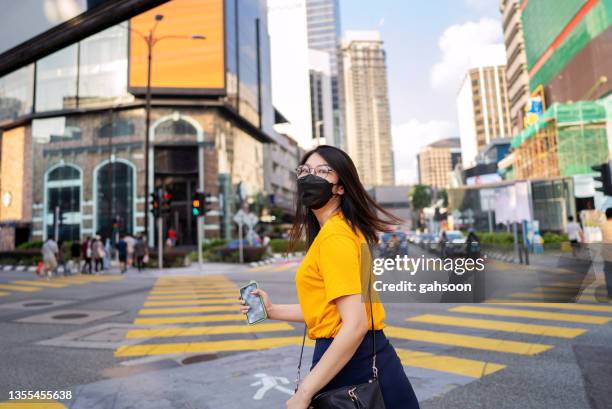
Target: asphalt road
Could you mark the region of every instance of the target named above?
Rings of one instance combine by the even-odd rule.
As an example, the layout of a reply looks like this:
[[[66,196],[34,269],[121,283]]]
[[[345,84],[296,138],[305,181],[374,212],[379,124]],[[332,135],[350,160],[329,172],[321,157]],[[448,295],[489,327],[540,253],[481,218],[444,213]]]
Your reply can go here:
[[[240,408],[282,408],[292,390],[303,326],[270,321],[247,327],[235,304],[239,287],[254,278],[279,303],[295,302],[294,274],[300,260],[291,260],[258,267],[206,264],[201,272],[196,267],[166,271],[130,272],[122,277],[115,270],[102,275],[62,277],[44,281],[27,272],[0,271],[0,404],[0,408],[67,408],[82,409],[149,408],[225,409]],[[423,408],[573,408],[612,408],[612,346],[612,304],[597,303],[597,281],[585,287],[580,303],[556,304],[533,303],[554,294],[566,294],[566,286],[558,282],[569,274],[491,261],[487,264],[488,283],[496,283],[496,301],[517,301],[513,304],[428,303],[386,302],[386,332],[398,352]],[[72,399],[62,399],[58,394],[53,401],[15,405],[17,393],[44,391],[71,393]]]

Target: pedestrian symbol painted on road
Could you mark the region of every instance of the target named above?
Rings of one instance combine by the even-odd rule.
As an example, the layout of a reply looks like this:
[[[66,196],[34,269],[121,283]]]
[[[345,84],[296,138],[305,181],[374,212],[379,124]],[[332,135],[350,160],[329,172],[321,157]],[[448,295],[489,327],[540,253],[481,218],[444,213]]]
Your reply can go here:
[[[258,373],[253,376],[261,380],[255,382],[250,385],[253,386],[260,386],[253,396],[253,400],[261,400],[267,392],[273,389],[290,395],[294,394],[292,390],[282,386],[280,384],[288,385],[290,382],[286,378],[282,377],[277,377],[269,375],[262,373]]]

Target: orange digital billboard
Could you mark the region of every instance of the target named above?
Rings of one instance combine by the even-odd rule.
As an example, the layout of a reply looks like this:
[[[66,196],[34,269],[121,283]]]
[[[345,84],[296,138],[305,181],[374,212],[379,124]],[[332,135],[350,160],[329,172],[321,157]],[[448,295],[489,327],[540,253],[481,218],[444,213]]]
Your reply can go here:
[[[129,79],[130,92],[144,93],[147,85],[147,64],[148,46],[142,35],[147,36],[156,23],[156,15],[163,15],[162,19],[157,22],[154,33],[154,44],[152,48],[151,85],[154,94],[190,94],[223,93],[225,88],[224,45],[224,25],[223,0],[173,0],[131,19]]]

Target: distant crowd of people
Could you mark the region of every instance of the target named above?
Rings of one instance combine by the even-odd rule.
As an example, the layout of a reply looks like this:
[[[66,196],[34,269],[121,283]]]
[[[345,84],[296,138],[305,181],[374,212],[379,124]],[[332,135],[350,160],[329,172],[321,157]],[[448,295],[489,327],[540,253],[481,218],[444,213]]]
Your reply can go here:
[[[116,257],[119,262],[121,274],[123,274],[132,266],[136,267],[139,272],[143,270],[148,262],[148,247],[144,236],[134,237],[128,233],[119,237],[117,243],[113,247],[109,238],[104,239],[99,235],[88,237],[81,242],[74,240],[66,250],[61,240],[56,242],[52,236],[46,240],[41,248],[42,260],[37,269],[37,274],[49,277],[60,274],[60,269],[65,276],[77,273],[88,274],[98,274],[110,268],[112,260]],[[69,257],[64,253],[69,252]]]

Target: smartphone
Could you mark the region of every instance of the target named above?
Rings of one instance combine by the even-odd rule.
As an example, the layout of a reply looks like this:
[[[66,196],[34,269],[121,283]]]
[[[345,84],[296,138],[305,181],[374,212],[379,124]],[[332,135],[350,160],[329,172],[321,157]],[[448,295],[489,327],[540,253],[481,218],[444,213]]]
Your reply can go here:
[[[245,300],[246,304],[250,307],[246,315],[248,324],[251,325],[261,322],[267,319],[267,314],[263,300],[260,296],[252,294],[250,293],[258,288],[258,284],[254,281],[250,281],[248,284],[240,288],[240,297]]]

